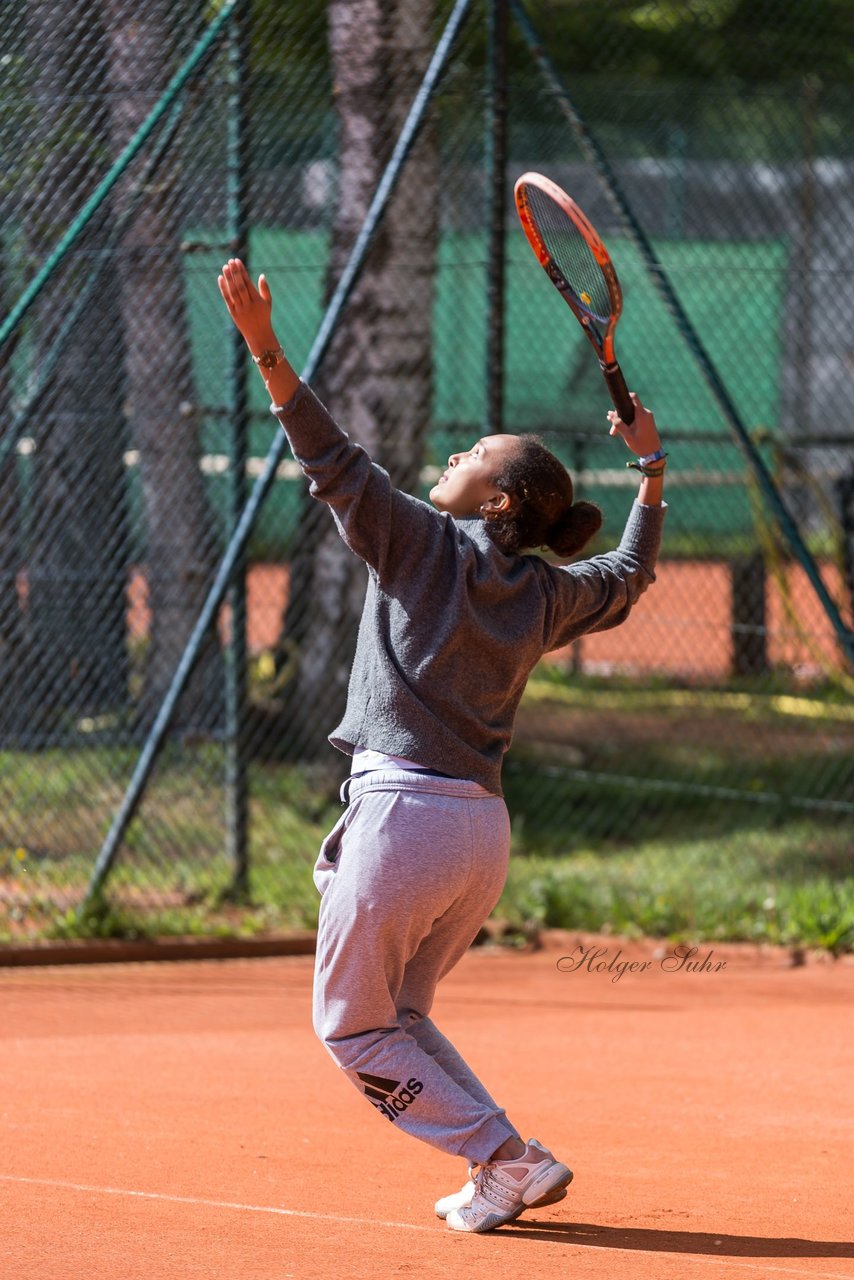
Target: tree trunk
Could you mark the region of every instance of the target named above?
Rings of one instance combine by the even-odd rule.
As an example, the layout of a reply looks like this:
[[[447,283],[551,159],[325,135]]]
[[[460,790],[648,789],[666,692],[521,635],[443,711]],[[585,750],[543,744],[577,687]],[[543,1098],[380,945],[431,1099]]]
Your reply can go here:
[[[410,491],[416,488],[431,414],[433,280],[438,231],[438,154],[435,133],[427,123],[407,163],[318,378],[318,391],[342,427],[388,470],[395,485]],[[328,279],[329,294],[341,273],[431,55],[431,4],[418,0],[331,0],[327,12],[339,131],[339,186]],[[298,666],[287,709],[287,753],[310,759],[328,751],[326,736],[342,716],[367,572],[343,545],[326,510],[308,498],[292,568],[294,588],[285,626],[290,649],[298,652]]]
[[[22,665],[23,630],[18,591],[18,578],[22,552],[21,509],[17,472],[17,454],[13,449],[0,463],[0,687],[7,692],[0,707],[0,738],[16,732],[25,721],[20,697],[8,696],[15,688]],[[14,345],[10,341],[0,352],[0,420],[8,424],[12,418],[11,365]],[[5,245],[0,242],[0,314],[5,314],[7,309]]]
[[[155,181],[149,184],[125,234],[120,261],[122,320],[126,349],[126,405],[134,447],[138,455],[146,530],[145,566],[152,623],[141,712],[145,724],[155,716],[173,676],[212,579],[216,558],[216,534],[200,468],[200,447],[180,244],[185,229],[187,194],[179,157],[173,154],[160,167]],[[174,39],[182,27],[169,0],[151,0],[142,8],[128,0],[104,0],[103,7],[109,40],[113,151],[117,155],[151,110],[174,68]],[[210,729],[221,720],[222,674],[216,636],[209,636],[175,716],[178,729]],[[118,189],[117,203],[120,214],[128,207],[133,174]],[[191,18],[185,4],[185,29]]]
[[[62,343],[58,362],[40,399],[33,427],[31,546],[28,557],[27,654],[18,688],[29,709],[29,729],[36,733],[58,729],[65,712],[98,714],[126,703],[128,671],[125,620],[127,505],[113,264],[107,244],[111,209],[104,203],[42,295],[31,322],[31,378],[37,379],[43,363],[57,348],[58,334],[77,295],[97,275],[93,299]],[[105,47],[103,30],[86,1],[32,0],[27,9],[30,57],[34,70],[35,113],[28,151],[31,177],[25,186],[22,215],[33,270],[53,246],[104,173],[107,125],[104,103]]]

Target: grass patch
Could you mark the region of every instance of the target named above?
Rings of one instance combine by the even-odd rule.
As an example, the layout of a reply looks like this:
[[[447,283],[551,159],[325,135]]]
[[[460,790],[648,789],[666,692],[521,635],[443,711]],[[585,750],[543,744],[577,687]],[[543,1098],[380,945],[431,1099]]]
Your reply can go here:
[[[521,928],[541,925],[666,937],[673,940],[747,940],[826,948],[835,954],[854,949],[854,888],[850,836],[854,787],[854,724],[850,703],[831,687],[800,691],[779,681],[758,692],[736,686],[721,690],[576,679],[546,667],[534,674],[520,712],[518,737],[504,772],[513,829],[513,855],[507,888],[497,913]],[[97,745],[85,750],[0,754],[0,942],[41,937],[136,937],[183,934],[217,936],[315,927],[319,904],[310,873],[320,843],[340,812],[335,778],[326,769],[257,763],[250,766],[249,889],[239,900],[232,892],[234,875],[227,858],[223,749],[217,744],[172,745],[164,753],[105,890],[84,912],[80,910],[95,859],[136,757],[132,752]]]
[[[823,868],[829,854],[825,843],[818,852],[813,829],[797,826],[771,840],[766,832],[742,833],[732,841],[643,842],[630,852],[595,853],[584,851],[559,857],[517,855],[512,859],[507,886],[496,913],[521,930],[537,926],[568,928],[633,936],[650,935],[678,941],[748,941],[824,948],[837,955],[854,949],[854,877],[849,873],[837,878]],[[844,837],[840,834],[837,853],[842,857]]]
[[[585,846],[622,848],[664,838],[679,844],[697,837],[720,838],[763,830],[769,836],[809,818],[834,846],[835,827],[854,822],[854,714],[850,700],[832,685],[799,692],[779,682],[764,682],[762,691],[736,685],[726,689],[682,688],[651,682],[642,685],[579,679],[543,664],[531,680],[518,716],[516,742],[505,766],[505,784],[511,813],[521,815],[520,843],[530,852],[560,854]]]
[[[561,855],[527,854],[519,840],[517,820],[507,886],[495,914],[522,932],[548,926],[634,936],[649,935],[679,941],[745,941],[823,948],[836,955],[854,950],[854,883],[845,833],[838,831],[833,845],[827,832],[818,837],[812,824],[795,825],[770,837],[767,831],[742,832],[729,840],[643,841],[628,851],[608,845]],[[81,916],[75,908],[46,914],[43,936],[59,938],[132,938],[174,935],[239,936],[316,926],[318,900],[310,873],[322,831],[313,831],[315,841],[303,849],[258,858],[252,869],[248,901],[229,901],[225,879],[209,891],[172,904],[158,903],[156,894],[137,885],[126,869]]]

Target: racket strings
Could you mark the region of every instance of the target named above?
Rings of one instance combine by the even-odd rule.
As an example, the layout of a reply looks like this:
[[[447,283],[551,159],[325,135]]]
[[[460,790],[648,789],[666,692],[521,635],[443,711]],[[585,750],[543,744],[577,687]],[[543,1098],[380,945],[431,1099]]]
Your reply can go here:
[[[583,307],[602,323],[606,323],[611,311],[611,298],[604,276],[582,233],[560,205],[536,186],[526,185],[528,203],[539,233],[550,256]]]

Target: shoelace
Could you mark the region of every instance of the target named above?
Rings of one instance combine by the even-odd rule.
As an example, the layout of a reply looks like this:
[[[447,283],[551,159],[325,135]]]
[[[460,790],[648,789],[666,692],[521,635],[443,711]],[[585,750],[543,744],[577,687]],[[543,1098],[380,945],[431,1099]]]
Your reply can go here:
[[[473,1175],[476,1195],[482,1195],[500,1208],[514,1208],[518,1198],[516,1192],[502,1183],[497,1176],[498,1170],[493,1166],[486,1164],[477,1167]]]

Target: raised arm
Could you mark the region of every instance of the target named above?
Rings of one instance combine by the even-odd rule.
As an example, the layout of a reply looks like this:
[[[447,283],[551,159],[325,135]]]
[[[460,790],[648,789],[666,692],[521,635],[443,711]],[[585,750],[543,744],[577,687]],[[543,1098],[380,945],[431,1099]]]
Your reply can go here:
[[[287,360],[272,325],[272,295],[266,278],[262,273],[255,287],[242,260],[232,258],[223,267],[218,279],[219,289],[234,323],[243,337],[262,376],[274,405],[283,405],[290,401],[299,386],[300,379]]]
[[[636,393],[630,393],[636,410],[634,420],[630,425],[623,422],[614,408],[607,415],[611,425],[609,434],[621,436],[628,448],[637,456],[637,461],[626,464],[638,470],[642,478],[637,500],[640,504],[648,506],[660,505],[662,500],[664,471],[666,467],[666,455],[662,449],[660,437],[652,412],[642,405]]]
[[[440,516],[426,504],[394,488],[386,471],[371,460],[366,451],[348,437],[291,367],[279,343],[272,324],[272,297],[266,278],[261,274],[256,288],[242,262],[232,258],[224,266],[217,282],[232,319],[244,338],[263,377],[279,422],[286,432],[295,457],[309,481],[311,495],[328,506],[348,547],[382,576],[390,577],[424,554],[428,545],[437,538]]]
[[[653,414],[642,405],[637,395],[631,393],[636,409],[633,424],[622,422],[615,409],[609,413],[610,435],[619,435],[638,460],[626,464],[639,471],[641,478],[640,489],[631,510],[619,547],[614,551],[550,572],[553,600],[547,648],[556,648],[567,644],[582,635],[615,627],[625,621],[640,596],[654,580],[665,508],[662,497],[666,458]]]

